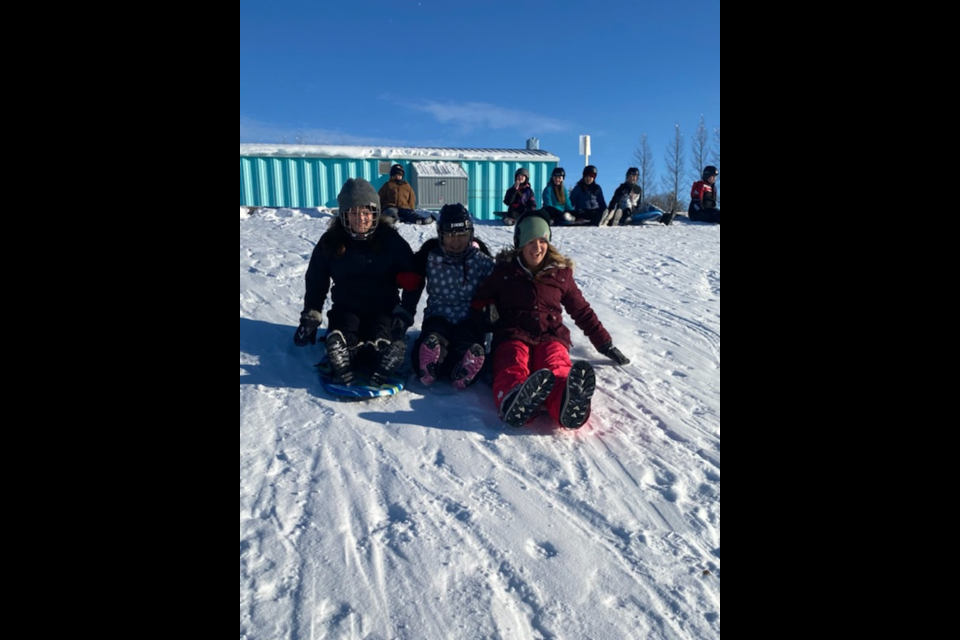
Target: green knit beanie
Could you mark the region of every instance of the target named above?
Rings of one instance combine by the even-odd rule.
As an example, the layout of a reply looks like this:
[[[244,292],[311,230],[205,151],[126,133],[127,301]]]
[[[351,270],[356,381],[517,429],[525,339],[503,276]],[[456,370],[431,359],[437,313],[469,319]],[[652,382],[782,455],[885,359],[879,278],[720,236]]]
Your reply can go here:
[[[548,222],[543,218],[538,215],[531,215],[520,220],[517,225],[517,231],[515,234],[515,248],[520,249],[533,240],[540,238],[544,239],[549,243],[551,240],[551,231]]]

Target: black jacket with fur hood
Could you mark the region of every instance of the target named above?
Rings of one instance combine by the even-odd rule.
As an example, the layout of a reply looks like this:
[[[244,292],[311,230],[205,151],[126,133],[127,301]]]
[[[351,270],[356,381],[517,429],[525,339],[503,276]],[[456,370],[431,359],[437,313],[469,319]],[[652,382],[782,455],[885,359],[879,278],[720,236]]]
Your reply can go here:
[[[384,314],[389,315],[401,301],[398,289],[404,289],[403,305],[412,316],[416,314],[416,303],[410,293],[418,288],[421,279],[413,272],[413,252],[406,240],[391,226],[381,223],[368,240],[355,240],[349,236],[338,219],[334,219],[330,229],[324,233],[313,252],[306,275],[306,288],[304,300],[304,311],[321,313],[328,293],[330,293],[333,306],[361,317]]]

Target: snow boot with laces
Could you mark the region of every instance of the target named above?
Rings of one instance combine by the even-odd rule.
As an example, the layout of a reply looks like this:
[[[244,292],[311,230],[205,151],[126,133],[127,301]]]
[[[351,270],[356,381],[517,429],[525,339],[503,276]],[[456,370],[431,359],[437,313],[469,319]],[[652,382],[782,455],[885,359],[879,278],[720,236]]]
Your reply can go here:
[[[353,382],[355,375],[351,367],[350,353],[343,334],[339,331],[332,331],[326,338],[325,342],[326,354],[332,370],[337,378],[345,385],[349,385]]]
[[[406,352],[406,344],[404,340],[396,340],[392,342],[382,339],[376,342],[376,348],[379,355],[379,359],[374,371],[370,378],[370,386],[378,387],[384,384],[387,378],[396,372],[402,364],[404,360]]]

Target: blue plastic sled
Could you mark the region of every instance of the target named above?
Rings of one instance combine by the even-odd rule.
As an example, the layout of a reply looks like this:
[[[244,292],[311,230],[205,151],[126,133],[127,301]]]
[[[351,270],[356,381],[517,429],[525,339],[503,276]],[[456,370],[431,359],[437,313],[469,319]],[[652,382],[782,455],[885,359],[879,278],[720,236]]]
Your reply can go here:
[[[666,212],[653,205],[647,203],[643,208],[633,212],[631,216],[631,224],[641,224],[647,222],[659,222]]]
[[[662,217],[664,213],[657,211],[655,212],[634,213],[631,218],[633,224],[641,224],[650,221],[659,221]]]
[[[325,359],[316,365],[321,384],[326,391],[332,395],[347,399],[360,400],[394,395],[405,388],[405,378],[396,374],[388,377],[385,383],[379,387],[370,386],[367,377],[359,374],[353,385],[348,386],[337,382],[328,361]]]

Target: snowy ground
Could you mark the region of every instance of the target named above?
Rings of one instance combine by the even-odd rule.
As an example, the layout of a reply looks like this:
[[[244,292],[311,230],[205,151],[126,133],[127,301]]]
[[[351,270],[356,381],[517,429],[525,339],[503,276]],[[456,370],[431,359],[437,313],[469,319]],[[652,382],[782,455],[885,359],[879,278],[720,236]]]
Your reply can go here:
[[[324,394],[313,369],[323,347],[296,348],[291,340],[302,304],[304,274],[314,245],[329,223],[324,210],[240,210],[240,640],[389,639],[599,639],[720,638],[720,226],[691,223],[681,216],[671,227],[554,229],[554,245],[577,262],[576,279],[618,346],[634,363],[619,369],[597,352],[571,322],[574,359],[588,359],[597,366],[599,386],[592,419],[580,432],[555,431],[543,423],[522,431],[508,430],[498,421],[489,386],[480,383],[461,393],[441,383],[427,389],[415,381],[399,396],[362,403],[338,402]],[[482,225],[477,234],[495,250],[512,242],[512,229]],[[414,250],[436,233],[432,226],[399,226]],[[408,337],[417,336],[421,314]]]

